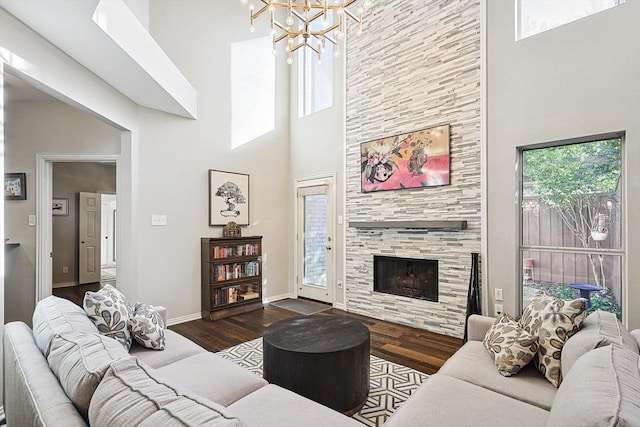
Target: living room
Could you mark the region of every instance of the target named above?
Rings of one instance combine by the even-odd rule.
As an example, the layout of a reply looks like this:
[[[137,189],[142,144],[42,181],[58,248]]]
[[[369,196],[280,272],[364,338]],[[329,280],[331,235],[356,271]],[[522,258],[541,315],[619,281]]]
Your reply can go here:
[[[502,289],[505,312],[520,313],[521,266],[515,197],[519,184],[515,170],[518,148],[617,132],[625,133],[624,160],[625,203],[622,310],[625,327],[640,328],[638,273],[639,227],[633,220],[640,209],[640,171],[634,164],[640,146],[636,144],[640,58],[634,55],[640,4],[632,1],[522,40],[515,41],[515,1],[461,1],[430,5],[415,1],[375,2],[365,16],[362,35],[349,34],[346,48],[334,62],[333,107],[299,119],[298,64],[287,65],[284,54],[274,58],[273,130],[232,149],[233,73],[230,66],[232,45],[268,34],[268,18],[256,21],[257,33],[248,32],[248,8],[236,1],[127,1],[142,22],[146,20],[150,34],[197,93],[197,109],[192,101],[181,116],[142,106],[126,97],[11,14],[12,1],[0,1],[0,54],[4,70],[57,97],[48,104],[68,125],[54,133],[47,106],[21,106],[34,113],[33,131],[57,136],[33,151],[33,157],[5,163],[5,172],[33,171],[27,175],[28,199],[15,223],[26,229],[26,216],[36,214],[36,153],[61,154],[67,153],[118,154],[118,203],[119,227],[118,287],[132,300],[167,306],[170,325],[200,317],[200,238],[222,236],[222,227],[208,226],[208,169],[249,174],[250,183],[250,225],[242,228],[243,236],[262,235],[264,244],[263,302],[298,296],[295,284],[295,187],[299,181],[334,174],[337,225],[334,240],[335,272],[330,303],[335,307],[461,337],[472,252],[480,252],[483,313],[494,314],[494,288]],[[449,123],[451,131],[451,184],[446,186],[362,194],[360,190],[360,143]],[[422,258],[428,249],[444,262],[443,299],[438,303],[407,303],[405,299],[375,295],[371,288],[372,250],[396,245],[396,238],[403,243],[402,256]],[[390,244],[378,238],[387,232],[373,233],[348,226],[351,221],[465,220],[467,229],[446,234],[393,232]],[[73,133],[76,119],[98,130],[110,126],[108,148],[88,138],[71,147],[59,143]],[[29,228],[32,287],[20,294],[31,311],[42,290],[36,274],[36,228]],[[166,215],[167,226],[151,226],[151,215]],[[2,117],[3,130],[12,125]],[[4,238],[14,236],[5,226]]]

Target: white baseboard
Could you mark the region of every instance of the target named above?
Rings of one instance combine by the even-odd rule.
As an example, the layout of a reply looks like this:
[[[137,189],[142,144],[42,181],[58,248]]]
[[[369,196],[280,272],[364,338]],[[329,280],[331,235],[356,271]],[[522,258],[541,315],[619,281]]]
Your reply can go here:
[[[282,294],[263,299],[263,303],[270,303],[275,302],[280,300],[289,299],[287,298],[295,299],[296,297],[291,293],[285,293],[287,294]]]
[[[346,304],[342,303],[334,303],[333,306],[333,308],[340,309],[340,310],[347,311],[346,306]]]
[[[202,317],[201,312],[169,319],[167,321],[167,326],[170,326],[191,321],[201,319]],[[263,303],[270,303],[290,298],[295,299],[296,297],[291,293],[282,294],[263,299]],[[333,307],[347,311],[346,310],[346,306],[343,304],[334,304]]]
[[[195,320],[198,320],[202,318],[202,316],[201,312],[197,312],[199,313],[195,313],[188,315],[182,316],[174,318],[171,318],[167,320],[167,326],[170,326]]]

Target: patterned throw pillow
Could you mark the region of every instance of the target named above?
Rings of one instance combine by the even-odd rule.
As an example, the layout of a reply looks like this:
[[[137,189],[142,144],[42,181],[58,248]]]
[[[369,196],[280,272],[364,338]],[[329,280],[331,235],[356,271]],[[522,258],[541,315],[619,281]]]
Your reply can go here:
[[[539,291],[525,309],[519,323],[521,327],[531,334],[538,337],[539,348],[534,360],[536,367],[555,387],[559,387],[562,380],[561,363],[561,352],[565,342],[580,329],[582,323],[586,316],[586,302],[583,298],[567,301],[549,296],[543,291]]]
[[[504,376],[510,376],[514,375],[527,364],[531,361],[538,350],[538,338],[530,334],[520,327],[516,321],[510,318],[508,314],[503,313],[493,324],[485,336],[483,343],[486,348],[493,359],[500,373]]]
[[[107,285],[97,292],[86,292],[84,297],[83,306],[89,317],[94,323],[101,334],[112,338],[121,343],[128,352],[130,348],[132,341],[128,326],[133,310],[125,296],[110,285]]]
[[[139,344],[147,348],[158,350],[163,350],[165,345],[164,322],[162,318],[152,305],[136,303],[134,315],[130,322],[130,326],[133,337]]]

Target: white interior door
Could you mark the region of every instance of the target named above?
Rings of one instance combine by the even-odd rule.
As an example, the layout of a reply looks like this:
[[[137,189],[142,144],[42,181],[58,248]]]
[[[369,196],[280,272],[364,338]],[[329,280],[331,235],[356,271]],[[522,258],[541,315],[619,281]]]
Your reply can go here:
[[[296,280],[298,288],[298,296],[325,302],[333,303],[334,285],[334,258],[333,254],[334,236],[332,188],[332,182],[328,180],[321,180],[318,184],[317,180],[307,182],[298,187],[297,203],[298,217],[296,234],[297,238],[297,259]]]
[[[116,268],[115,259],[115,225],[116,203],[116,194],[101,194],[101,268]]]
[[[100,282],[101,274],[101,209],[100,194],[94,193],[80,192],[79,201],[79,284]]]

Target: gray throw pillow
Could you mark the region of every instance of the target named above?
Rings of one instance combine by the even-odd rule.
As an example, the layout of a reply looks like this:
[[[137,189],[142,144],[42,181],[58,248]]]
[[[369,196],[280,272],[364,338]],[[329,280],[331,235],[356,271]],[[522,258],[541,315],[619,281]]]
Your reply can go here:
[[[121,343],[125,349],[129,350],[131,346],[132,340],[129,328],[129,323],[133,313],[133,309],[126,298],[118,291],[110,285],[107,285],[97,292],[86,292],[83,304],[85,310],[98,329],[101,334],[112,338]]]
[[[538,338],[530,334],[520,327],[516,321],[510,318],[508,314],[503,313],[493,324],[485,336],[483,343],[498,368],[499,372],[504,376],[511,376],[515,374],[532,360],[538,349]]]
[[[130,327],[134,340],[144,347],[157,350],[163,350],[165,345],[165,335],[164,331],[165,327],[164,322],[161,316],[152,305],[136,303],[134,314],[130,322]]]
[[[538,337],[539,348],[534,358],[535,366],[555,387],[559,387],[562,380],[561,361],[561,353],[565,342],[578,331],[586,315],[586,301],[582,298],[567,301],[549,296],[543,291],[539,291],[525,309],[519,323],[521,327],[531,334]]]

